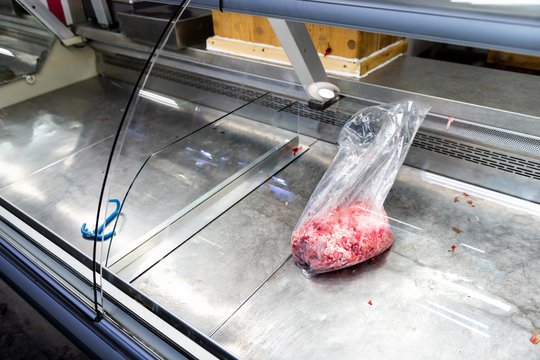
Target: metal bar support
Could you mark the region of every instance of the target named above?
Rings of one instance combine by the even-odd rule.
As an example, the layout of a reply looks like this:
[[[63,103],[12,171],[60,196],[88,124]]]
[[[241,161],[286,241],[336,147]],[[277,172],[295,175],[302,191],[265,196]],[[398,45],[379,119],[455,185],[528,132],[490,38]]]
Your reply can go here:
[[[295,70],[300,81],[306,91],[311,84],[317,82],[328,82],[327,76],[308,31],[304,23],[296,22],[287,20],[272,18],[268,19],[273,29]]]
[[[59,38],[64,45],[69,46],[82,43],[84,42],[82,38],[76,35],[67,27],[39,0],[18,0],[16,1],[38,20],[49,30]]]
[[[91,0],[91,4],[93,8],[97,21],[99,25],[106,28],[107,27],[113,23],[111,14],[109,10],[108,5],[106,0]]]

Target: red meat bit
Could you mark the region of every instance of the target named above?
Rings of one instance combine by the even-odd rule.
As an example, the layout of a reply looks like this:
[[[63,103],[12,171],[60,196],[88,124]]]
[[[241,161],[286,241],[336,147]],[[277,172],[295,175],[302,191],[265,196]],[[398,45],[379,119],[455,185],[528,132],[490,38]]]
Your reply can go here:
[[[330,54],[332,50],[329,43],[328,42],[328,46],[326,50],[325,49],[324,57],[325,57]]]
[[[270,177],[269,173],[268,175],[267,173],[266,177]]]
[[[455,227],[452,227],[452,230],[458,234],[462,232],[461,230]]]
[[[530,339],[531,342],[536,345],[540,342],[540,339],[537,333],[533,332],[533,336]]]
[[[470,205],[471,205],[474,203],[470,200],[469,200],[466,202]]]
[[[475,205],[471,205],[471,207],[475,207]]]
[[[469,194],[465,192],[462,193],[462,194],[467,197],[469,196]]]
[[[217,127],[213,127],[212,130],[217,130]]]
[[[455,119],[453,116],[449,116],[448,119],[448,121],[446,127],[446,131],[448,131],[452,123]]]
[[[456,246],[454,245],[451,246],[451,251],[454,252],[455,252]]]
[[[369,305],[373,305],[371,300],[369,300],[368,303]]]
[[[297,146],[299,147],[295,147],[291,150],[294,157],[295,155],[296,157],[297,152],[302,149],[302,146]]]
[[[405,210],[408,209],[408,206],[404,205],[400,205],[400,208]]]
[[[225,131],[221,131],[220,134],[225,134]]]
[[[454,202],[459,202],[458,196],[455,196],[454,198]]]
[[[319,212],[312,218],[305,221],[293,234],[291,243],[293,256],[298,264],[314,274],[341,269],[364,261],[379,255],[391,246],[393,239],[393,235],[384,209],[373,211],[373,207],[368,204],[359,202],[354,204]]]

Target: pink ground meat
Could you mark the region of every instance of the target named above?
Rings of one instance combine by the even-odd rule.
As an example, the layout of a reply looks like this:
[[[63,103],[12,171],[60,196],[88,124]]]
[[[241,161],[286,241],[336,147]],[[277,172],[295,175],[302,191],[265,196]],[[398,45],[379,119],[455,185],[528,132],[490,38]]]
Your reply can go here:
[[[363,203],[357,203],[344,207],[340,207],[323,214],[316,214],[299,227],[292,237],[292,252],[296,261],[310,272],[319,273],[336,270],[351,266],[371,258],[383,252],[391,246],[393,238],[387,216],[384,209],[378,212],[372,211],[370,205]]]

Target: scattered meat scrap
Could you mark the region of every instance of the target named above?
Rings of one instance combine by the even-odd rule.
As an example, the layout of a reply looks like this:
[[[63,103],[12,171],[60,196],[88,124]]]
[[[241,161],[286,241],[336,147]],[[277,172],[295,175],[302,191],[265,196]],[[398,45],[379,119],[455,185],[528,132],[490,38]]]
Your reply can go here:
[[[330,54],[332,50],[329,43],[328,42],[328,46],[326,50],[325,49],[324,57],[325,57]]]
[[[297,146],[299,147],[294,147],[292,150],[293,157],[294,156],[296,156],[297,152],[302,149],[302,146]]]
[[[373,305],[371,300],[369,300],[368,303],[369,305]]]
[[[408,209],[408,206],[404,205],[400,205],[400,208],[405,210]]]
[[[472,200],[468,200],[467,202],[470,206],[471,205],[473,204]]]
[[[469,196],[469,194],[465,192],[463,192],[463,195],[467,197]]]
[[[530,340],[533,344],[537,345],[540,341],[539,335],[535,332],[533,330],[533,335],[530,339]]]
[[[452,123],[455,119],[455,117],[451,116],[450,117],[449,115],[448,120],[446,127],[446,131],[448,131]]]
[[[452,245],[451,248],[452,252],[455,252],[456,246],[457,245]]]
[[[454,198],[454,202],[459,202],[458,196],[455,196]]]
[[[462,232],[461,230],[455,227],[452,227],[452,230],[458,234]]]
[[[217,127],[213,127],[212,130],[217,130]]]

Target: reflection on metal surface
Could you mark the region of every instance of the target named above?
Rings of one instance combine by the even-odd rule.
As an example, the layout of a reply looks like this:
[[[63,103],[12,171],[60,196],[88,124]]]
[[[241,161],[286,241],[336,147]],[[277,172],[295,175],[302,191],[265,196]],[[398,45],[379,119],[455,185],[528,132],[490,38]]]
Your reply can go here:
[[[485,251],[469,245],[462,243],[461,244],[461,245],[473,250],[481,253],[485,253]]]
[[[504,311],[509,312],[512,308],[511,306],[503,302],[488,296],[480,293],[476,291],[455,283],[455,282],[450,281],[443,278],[440,278],[437,280],[446,285],[452,289],[456,291],[461,292],[486,303],[496,307]]]
[[[421,176],[422,179],[430,183],[435,184],[460,192],[465,192],[471,195],[484,199],[518,210],[526,212],[533,215],[540,216],[540,204],[538,204],[493,191],[463,182],[429,172],[422,171]]]
[[[490,335],[482,331],[478,330],[478,329],[449,316],[441,312],[424,305],[419,303],[415,303],[419,306],[433,313],[438,315],[443,318],[455,323],[468,329],[485,337],[490,337]]]
[[[47,197],[45,193],[40,189],[38,185],[36,185],[28,183],[23,183],[13,189],[13,190],[21,196],[28,197],[32,199],[34,201],[43,202],[47,200]]]
[[[410,227],[417,230],[423,231],[423,229],[419,227],[402,221],[383,214],[366,208],[361,208],[366,211],[377,215],[381,217],[385,217],[394,222]]]
[[[12,51],[9,50],[4,48],[0,48],[0,54],[3,55],[14,57],[15,56]]]
[[[173,108],[178,109],[180,108],[176,100],[156,93],[151,91],[145,90],[140,90],[138,94],[142,97],[150,100]]]
[[[435,303],[429,300],[426,300],[426,302],[433,306],[434,306],[445,311],[477,325],[485,329],[489,329],[489,326],[486,325],[469,317],[462,314],[458,313],[443,306]]]

